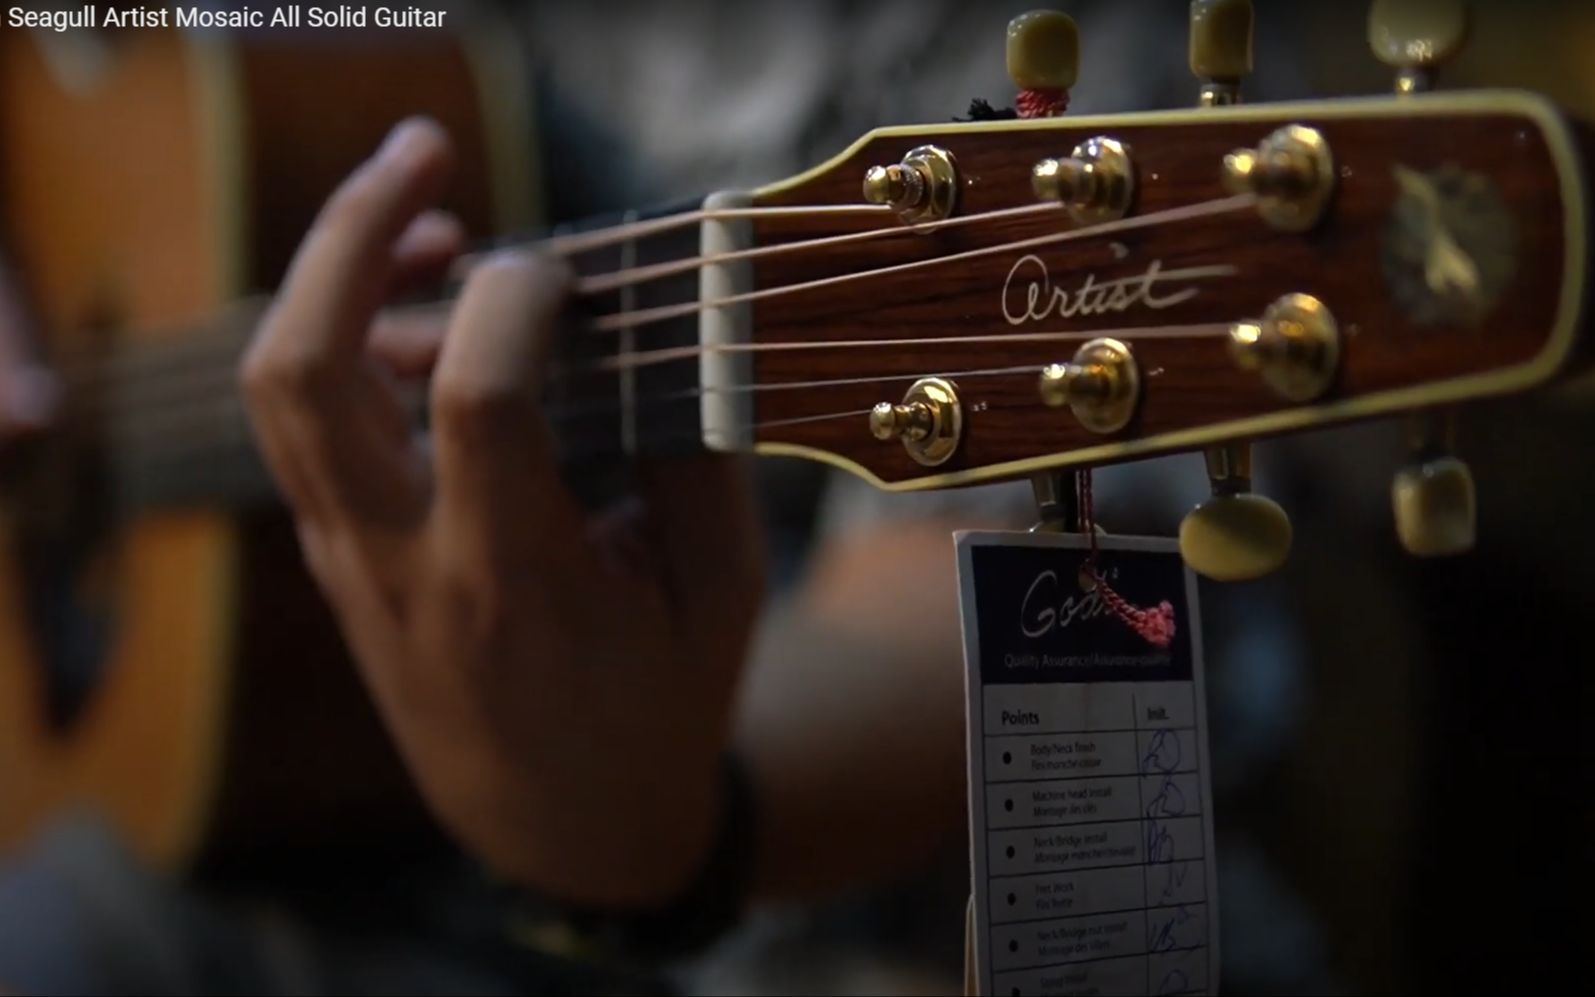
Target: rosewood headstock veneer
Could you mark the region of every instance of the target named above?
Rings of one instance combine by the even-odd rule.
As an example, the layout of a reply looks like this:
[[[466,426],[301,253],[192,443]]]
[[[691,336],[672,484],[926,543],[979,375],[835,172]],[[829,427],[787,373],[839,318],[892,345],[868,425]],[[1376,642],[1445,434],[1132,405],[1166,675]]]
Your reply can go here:
[[[1046,116],[879,129],[811,172],[739,197],[721,194],[706,203],[698,297],[701,431],[709,447],[826,460],[894,491],[953,487],[1185,451],[1207,450],[1216,494],[1181,531],[1189,560],[1213,578],[1251,577],[1277,566],[1289,544],[1289,522],[1272,502],[1250,493],[1246,440],[1376,416],[1440,412],[1472,399],[1542,386],[1570,369],[1584,316],[1587,214],[1580,131],[1541,96],[1519,92],[1424,92],[1437,64],[1461,44],[1466,12],[1441,3],[1429,19],[1403,20],[1395,4],[1377,4],[1369,25],[1376,53],[1401,69],[1395,95],[1286,104],[1240,104],[1239,83],[1251,64],[1251,4],[1224,0],[1193,3],[1192,67],[1203,80],[1199,108],[1098,117]],[[1435,417],[1393,493],[1399,535],[1415,554],[1451,553],[1471,546],[1474,512],[1467,467],[1446,454],[1444,418]],[[1072,20],[1040,11],[1010,25],[1009,64],[1023,107],[1043,106],[1073,83],[1078,49]],[[638,347],[649,343],[647,323],[625,329]]]

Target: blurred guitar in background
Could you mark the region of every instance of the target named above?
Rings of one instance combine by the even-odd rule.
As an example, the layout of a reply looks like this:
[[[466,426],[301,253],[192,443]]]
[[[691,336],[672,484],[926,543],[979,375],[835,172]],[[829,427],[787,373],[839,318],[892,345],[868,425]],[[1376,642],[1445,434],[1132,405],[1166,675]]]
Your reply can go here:
[[[67,403],[61,427],[7,467],[0,572],[0,850],[20,845],[49,817],[90,808],[109,820],[150,864],[178,871],[350,843],[379,854],[429,827],[350,665],[257,461],[233,382],[253,309],[227,306],[274,286],[327,193],[407,114],[431,114],[457,138],[461,164],[448,202],[475,239],[529,224],[534,186],[526,70],[508,31],[296,31],[3,32],[0,41],[0,230],[36,320],[42,355],[63,376]]]

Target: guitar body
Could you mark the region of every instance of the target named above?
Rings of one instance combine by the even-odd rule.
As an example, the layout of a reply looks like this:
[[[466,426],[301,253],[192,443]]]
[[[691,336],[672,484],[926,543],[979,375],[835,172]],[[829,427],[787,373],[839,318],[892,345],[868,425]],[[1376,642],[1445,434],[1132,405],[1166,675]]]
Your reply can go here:
[[[84,461],[29,511],[8,506],[0,561],[0,851],[21,844],[48,820],[69,810],[91,810],[111,821],[146,861],[175,871],[427,826],[321,600],[303,571],[289,522],[266,496],[168,503],[110,503],[61,534],[97,537],[66,577],[42,581],[22,521],[80,507],[86,490],[116,494]],[[517,55],[496,32],[491,47],[442,31],[187,35],[176,31],[131,30],[109,39],[104,50],[51,51],[76,35],[40,37],[14,30],[0,37],[0,220],[10,264],[18,271],[48,358],[99,356],[129,345],[176,341],[228,303],[276,284],[318,206],[396,121],[412,113],[431,114],[452,132],[462,163],[447,205],[461,215],[473,239],[530,223],[529,121]],[[243,426],[236,394],[216,384],[202,406],[152,393],[150,405],[170,405],[180,433],[183,419],[236,419]],[[70,710],[52,707],[52,669],[89,674]],[[175,345],[170,392],[198,392]],[[59,573],[66,559],[46,560],[42,574]]]

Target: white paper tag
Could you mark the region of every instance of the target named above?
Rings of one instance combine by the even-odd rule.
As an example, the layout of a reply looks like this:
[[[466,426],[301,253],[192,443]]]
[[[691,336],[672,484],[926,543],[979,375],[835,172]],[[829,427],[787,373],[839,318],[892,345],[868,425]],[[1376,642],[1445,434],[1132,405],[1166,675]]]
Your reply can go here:
[[[1151,608],[1166,600],[1174,611],[1174,635],[1167,648],[1150,643],[1113,613],[1100,594],[1083,590],[1078,574],[1090,551],[1084,535],[968,532],[956,536],[965,655],[976,984],[980,994],[1202,994],[1218,992],[1217,902],[1197,584],[1172,540],[1098,537],[1098,568],[1131,606]]]

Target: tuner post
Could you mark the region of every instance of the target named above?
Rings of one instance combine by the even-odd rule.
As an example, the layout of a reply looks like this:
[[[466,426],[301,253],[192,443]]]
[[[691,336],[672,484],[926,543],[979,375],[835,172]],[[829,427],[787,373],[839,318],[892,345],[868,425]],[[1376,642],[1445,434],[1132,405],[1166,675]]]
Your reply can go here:
[[[1077,145],[1066,159],[1041,159],[1032,169],[1032,189],[1038,200],[1056,202],[1063,206],[1074,221],[1080,224],[1094,224],[1122,218],[1128,213],[1135,194],[1135,173],[1128,148],[1116,139],[1098,135]]]
[[[957,206],[958,178],[956,165],[950,152],[934,145],[923,145],[910,150],[899,164],[871,167],[866,171],[862,185],[862,196],[866,202],[889,207],[906,223],[915,224],[946,219],[953,214]]]
[[[1092,432],[1107,434],[1122,430],[1134,418],[1142,393],[1142,381],[1137,364],[1128,346],[1116,339],[1100,338],[1083,344],[1071,362],[1048,365],[1040,375],[1038,390],[1044,404],[1052,408],[1069,407],[1080,424]]]
[[[870,433],[881,442],[900,440],[908,454],[923,466],[936,466],[946,462],[956,451],[963,435],[963,412],[955,385],[945,379],[931,377],[914,382],[900,403],[884,401],[874,406],[869,415]]]
[[[1412,94],[1433,89],[1438,67],[1454,58],[1463,48],[1471,31],[1471,10],[1465,0],[1374,0],[1368,14],[1368,42],[1376,58],[1396,69],[1395,91],[1402,94]]]
[[[1309,402],[1323,395],[1334,382],[1340,364],[1341,348],[1339,327],[1332,313],[1324,303],[1311,295],[1296,293],[1283,296],[1270,305],[1260,320],[1235,323],[1229,330],[1229,350],[1234,361],[1241,369],[1258,374],[1275,394],[1291,402]]]
[[[1201,83],[1200,105],[1206,107],[1229,105],[1241,102],[1241,82],[1253,69],[1254,14],[1252,0],[1192,0],[1190,8],[1189,61],[1191,71]]]
[[[1327,141],[1317,129],[1290,124],[1270,134],[1255,148],[1235,150],[1225,156],[1222,164],[1224,185],[1232,194],[1251,193],[1258,197],[1258,210],[1266,222],[1276,229],[1294,232],[1306,231],[1316,225],[1326,210],[1335,185],[1335,165]]]

